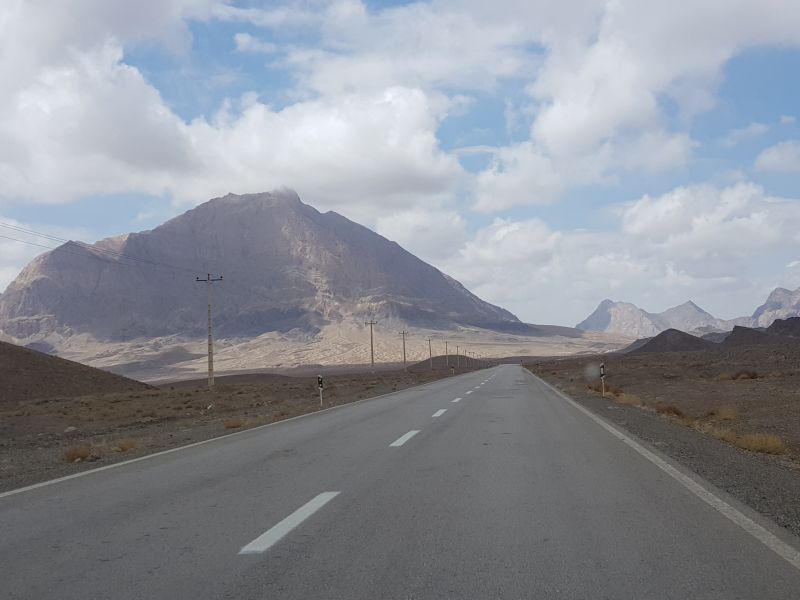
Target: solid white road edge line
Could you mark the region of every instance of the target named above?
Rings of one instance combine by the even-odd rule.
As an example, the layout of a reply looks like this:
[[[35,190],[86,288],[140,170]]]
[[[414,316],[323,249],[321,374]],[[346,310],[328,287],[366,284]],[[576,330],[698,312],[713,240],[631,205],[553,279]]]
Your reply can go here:
[[[456,403],[462,400],[462,398],[461,397],[457,397],[450,402],[455,403]]]
[[[266,551],[321,508],[340,493],[339,491],[334,491],[330,492],[324,492],[318,495],[267,531],[239,550],[239,555],[248,554],[259,554]]]
[[[393,442],[388,446],[393,447],[399,447],[406,443],[410,439],[417,434],[421,430],[411,430]]]
[[[397,395],[422,387],[427,384],[416,386],[384,394],[318,410],[270,423],[214,437],[184,445],[160,451],[112,464],[94,468],[3,492],[0,492],[0,499],[14,495],[108,470],[117,468],[203,445],[222,441],[238,436],[250,434],[256,431],[277,426],[281,426],[289,422],[315,416],[330,411],[335,411],[367,402]],[[432,384],[445,383],[451,380],[446,378],[432,382]],[[455,377],[465,377],[467,373]]]
[[[433,418],[442,416],[447,410],[448,409],[439,409],[441,410],[437,410],[432,416]]]
[[[708,490],[698,482],[681,472],[658,456],[606,421],[564,394],[543,380],[536,378],[563,399],[590,418],[685,487],[692,493],[722,514],[746,532],[769,548],[800,571],[800,552]]]

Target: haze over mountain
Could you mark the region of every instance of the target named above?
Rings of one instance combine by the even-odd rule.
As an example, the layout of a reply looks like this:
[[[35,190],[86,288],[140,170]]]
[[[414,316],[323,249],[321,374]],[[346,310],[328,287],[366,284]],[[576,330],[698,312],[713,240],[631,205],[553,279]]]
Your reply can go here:
[[[800,289],[792,291],[777,287],[769,296],[764,304],[757,308],[751,316],[725,320],[717,318],[690,301],[658,313],[650,313],[630,303],[603,300],[589,317],[575,327],[587,331],[598,331],[633,336],[639,338],[653,337],[666,330],[673,329],[689,333],[706,334],[716,332],[731,331],[735,326],[750,327],[768,327],[776,320],[800,315]]]
[[[399,245],[333,212],[321,213],[301,201],[295,192],[285,190],[271,193],[226,196],[211,200],[151,230],[108,239],[89,247],[70,242],[33,260],[0,297],[0,327],[6,334],[22,340],[88,334],[99,340],[116,341],[173,334],[202,335],[205,331],[206,285],[195,283],[195,275],[222,275],[225,279],[216,285],[214,303],[215,325],[220,336],[254,337],[266,332],[298,330],[314,335],[325,323],[376,318],[438,329],[464,325],[507,331],[527,332],[528,327],[507,311],[482,301],[453,279],[404,250]]]

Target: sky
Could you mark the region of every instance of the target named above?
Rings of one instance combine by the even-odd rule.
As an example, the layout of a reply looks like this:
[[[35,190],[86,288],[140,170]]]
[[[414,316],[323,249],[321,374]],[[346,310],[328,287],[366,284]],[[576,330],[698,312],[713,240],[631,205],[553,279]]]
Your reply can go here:
[[[575,325],[605,298],[632,302],[654,313],[690,299],[721,319],[750,315],[774,287],[800,287],[800,3],[795,0],[694,0],[690,3],[647,0],[438,0],[411,2],[380,0],[137,0],[4,0],[0,14],[0,223],[87,242],[151,227],[215,196],[291,187],[319,211],[333,210],[379,232],[457,279],[482,298],[510,310],[527,322]],[[0,290],[51,240],[0,226]]]

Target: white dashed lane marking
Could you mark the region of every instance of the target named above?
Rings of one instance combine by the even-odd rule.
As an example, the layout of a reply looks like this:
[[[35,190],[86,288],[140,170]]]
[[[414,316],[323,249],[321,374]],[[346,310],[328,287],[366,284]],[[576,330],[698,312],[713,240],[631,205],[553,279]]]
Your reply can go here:
[[[417,434],[421,430],[411,430],[390,444],[390,447],[399,447],[406,443],[410,439]]]
[[[330,491],[321,493],[297,510],[248,544],[241,548],[238,554],[256,554],[263,553],[293,530],[340,493],[339,491]]]

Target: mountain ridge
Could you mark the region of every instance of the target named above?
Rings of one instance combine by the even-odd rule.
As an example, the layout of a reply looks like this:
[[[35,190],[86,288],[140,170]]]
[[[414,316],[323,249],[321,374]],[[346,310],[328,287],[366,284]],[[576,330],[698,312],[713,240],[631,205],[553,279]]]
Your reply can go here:
[[[707,334],[732,331],[737,326],[757,328],[768,328],[775,320],[800,316],[800,288],[793,291],[779,287],[770,293],[765,303],[756,308],[751,317],[740,317],[726,320],[715,317],[690,300],[658,313],[650,313],[629,302],[621,302],[604,299],[588,317],[576,325],[577,330],[595,331],[634,336],[638,338],[653,337],[671,328],[688,333]]]

